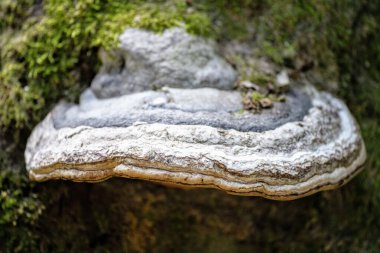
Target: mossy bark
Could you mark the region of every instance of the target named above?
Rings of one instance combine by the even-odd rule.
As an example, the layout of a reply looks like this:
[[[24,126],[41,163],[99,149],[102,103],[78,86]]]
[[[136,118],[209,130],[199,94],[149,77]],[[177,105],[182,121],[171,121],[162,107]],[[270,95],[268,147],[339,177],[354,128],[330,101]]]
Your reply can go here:
[[[250,252],[254,251],[273,252],[378,252],[380,248],[380,173],[380,84],[380,3],[376,1],[274,1],[270,0],[250,1],[128,1],[98,1],[94,0],[72,1],[11,1],[7,0],[0,3],[1,54],[0,71],[0,252],[217,252]],[[181,25],[193,33],[214,38],[221,44],[233,40],[252,45],[254,57],[264,57],[279,69],[287,68],[299,82],[310,81],[322,88],[331,90],[343,98],[357,118],[362,129],[368,152],[366,170],[350,183],[340,189],[316,194],[306,198],[289,202],[278,202],[257,198],[232,196],[219,191],[206,189],[186,190],[168,187],[148,182],[124,179],[113,179],[96,184],[55,181],[35,184],[27,180],[23,162],[23,148],[31,129],[60,98],[75,100],[81,90],[88,86],[98,67],[96,55],[100,47],[111,47],[124,26],[136,26],[161,31],[166,28]],[[273,78],[260,76],[261,81]]]

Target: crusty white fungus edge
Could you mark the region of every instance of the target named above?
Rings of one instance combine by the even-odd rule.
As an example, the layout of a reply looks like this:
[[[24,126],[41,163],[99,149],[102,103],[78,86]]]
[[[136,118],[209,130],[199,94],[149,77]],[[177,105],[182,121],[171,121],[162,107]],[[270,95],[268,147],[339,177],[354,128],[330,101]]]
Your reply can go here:
[[[273,130],[262,132],[239,132],[235,130],[222,130],[207,126],[148,124],[133,125],[125,128],[115,127],[94,128],[86,126],[55,129],[50,113],[36,128],[29,139],[25,153],[27,168],[31,180],[42,181],[53,179],[66,179],[76,181],[98,182],[116,176],[194,187],[203,187],[216,188],[233,194],[263,197],[280,200],[289,200],[306,196],[318,191],[336,188],[350,180],[361,170],[366,159],[366,150],[357,124],[344,103],[327,93],[319,93],[310,87],[305,88],[312,98],[312,107],[302,121],[287,123]]]

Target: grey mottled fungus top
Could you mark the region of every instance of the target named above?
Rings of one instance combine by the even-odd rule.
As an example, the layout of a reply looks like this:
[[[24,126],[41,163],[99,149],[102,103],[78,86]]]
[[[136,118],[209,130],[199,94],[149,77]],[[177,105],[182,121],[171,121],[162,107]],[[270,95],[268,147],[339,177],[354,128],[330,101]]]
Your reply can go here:
[[[284,103],[275,103],[273,107],[256,114],[248,112],[242,112],[242,98],[238,92],[228,92],[207,88],[191,90],[170,88],[163,92],[150,91],[104,100],[91,96],[91,91],[86,91],[88,98],[82,99],[80,106],[63,103],[56,107],[52,114],[53,121],[56,128],[70,127],[89,126],[98,128],[103,127],[127,127],[137,123],[158,123],[174,125],[202,125],[225,129],[232,129],[245,132],[249,131],[256,132],[271,130],[288,122],[301,120],[307,113],[311,106],[310,99],[305,93],[293,90],[288,93]]]

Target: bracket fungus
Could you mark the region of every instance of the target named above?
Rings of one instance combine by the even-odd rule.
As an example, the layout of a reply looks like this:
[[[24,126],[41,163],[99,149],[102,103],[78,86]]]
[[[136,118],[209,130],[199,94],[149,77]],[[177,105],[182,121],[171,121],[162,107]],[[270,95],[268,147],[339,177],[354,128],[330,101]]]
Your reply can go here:
[[[237,78],[235,71],[225,60],[217,55],[211,42],[188,34],[177,28],[166,30],[162,35],[138,29],[127,29],[121,37],[121,46],[113,52],[111,57],[103,52],[103,66],[89,89],[82,94],[79,105],[62,102],[34,129],[28,141],[25,153],[27,168],[31,179],[38,181],[57,179],[95,182],[116,176],[193,187],[205,187],[216,188],[233,194],[255,196],[281,200],[289,200],[309,195],[318,191],[336,188],[353,178],[362,168],[366,157],[365,147],[361,137],[359,127],[342,101],[325,92],[319,92],[310,85],[291,89],[285,94],[286,102],[274,102],[271,108],[254,113],[243,110],[243,95],[232,88]]]

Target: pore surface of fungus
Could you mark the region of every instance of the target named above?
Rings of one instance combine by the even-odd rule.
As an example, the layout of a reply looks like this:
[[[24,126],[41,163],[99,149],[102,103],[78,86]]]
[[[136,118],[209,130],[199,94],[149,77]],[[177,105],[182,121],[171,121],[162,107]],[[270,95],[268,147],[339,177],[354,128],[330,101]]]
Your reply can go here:
[[[360,171],[367,156],[358,126],[343,102],[327,93],[317,91],[311,86],[293,88],[285,94],[286,102],[274,102],[272,107],[255,114],[243,110],[243,95],[231,88],[236,77],[233,69],[216,54],[207,54],[203,61],[197,58],[205,56],[198,51],[195,55],[183,55],[195,58],[205,66],[216,60],[220,66],[227,65],[225,74],[221,80],[213,72],[211,78],[203,73],[202,80],[195,85],[188,83],[199,74],[199,67],[187,69],[183,86],[177,78],[175,88],[163,87],[163,83],[157,83],[159,89],[153,90],[149,84],[138,88],[131,80],[155,80],[153,76],[145,79],[145,71],[135,69],[138,64],[133,66],[133,79],[123,78],[131,72],[128,63],[123,64],[122,70],[116,71],[120,65],[107,62],[107,80],[114,80],[98,85],[99,77],[93,86],[82,94],[79,105],[61,102],[35,129],[29,139],[25,154],[27,168],[31,179],[38,181],[53,179],[64,179],[95,182],[116,176],[194,187],[208,187],[220,189],[233,194],[256,196],[282,200],[299,198],[321,190],[336,188],[349,180]],[[172,65],[173,57],[165,58],[166,50],[159,52],[144,47],[165,46],[166,40],[177,41],[167,32],[161,35],[151,35],[147,32],[134,29],[124,34],[134,34],[136,40],[141,36],[149,37],[149,43],[141,44],[137,50],[134,44],[123,43],[123,36],[120,50],[130,52],[121,54],[114,61],[128,61],[130,55],[138,55],[135,51],[155,54],[160,63],[141,64],[140,68],[171,69],[166,72],[160,72],[160,80],[170,80],[173,76],[180,77],[183,70]],[[185,36],[187,48],[202,48],[205,40],[189,39],[189,35],[175,29],[176,36]],[[137,61],[141,63],[151,57],[142,55]],[[115,92],[118,86],[123,92]],[[105,66],[99,75],[104,75]],[[226,73],[230,78],[226,83]],[[181,60],[187,64],[189,60]],[[211,47],[208,43],[207,50]]]

